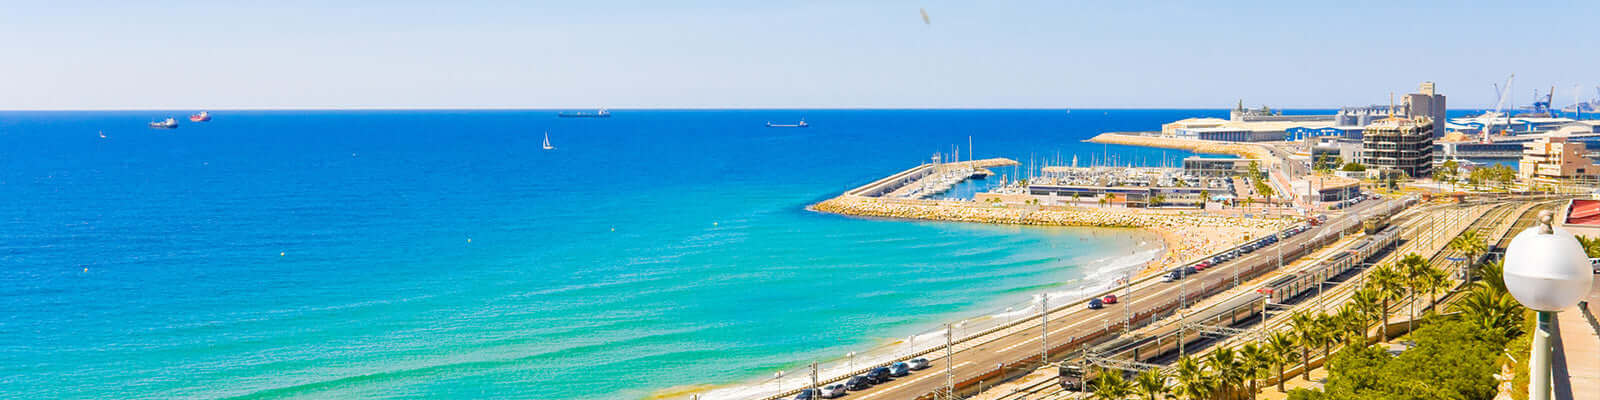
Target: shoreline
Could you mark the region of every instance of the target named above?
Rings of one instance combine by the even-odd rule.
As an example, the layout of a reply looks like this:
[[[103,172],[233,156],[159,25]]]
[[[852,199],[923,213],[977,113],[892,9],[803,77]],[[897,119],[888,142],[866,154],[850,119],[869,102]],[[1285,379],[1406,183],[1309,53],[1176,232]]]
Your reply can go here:
[[[964,331],[957,333],[957,344],[980,338],[974,333],[1012,323],[1013,318],[1038,314],[1037,294],[1031,295],[1033,300],[1012,301],[1008,295],[999,292],[967,307],[934,313],[938,322],[925,326],[908,327],[910,337],[885,337],[861,349],[855,360],[857,366],[889,361],[920,349],[941,347],[944,342],[944,332],[939,327],[948,322],[968,325]],[[1101,257],[1083,258],[1075,265],[1081,268],[1082,277],[1050,282],[1050,286],[1037,289],[1048,293],[1052,299],[1080,299],[1089,294],[1110,290],[1119,286],[1123,271],[1132,272],[1134,280],[1141,279],[1150,268],[1170,254],[1174,244],[1154,230],[1125,227],[1103,227],[1108,230],[1130,229],[1136,232],[1123,232],[1115,239],[1131,244],[1133,248],[1127,253],[1105,254]],[[657,389],[640,398],[650,400],[687,399],[696,394],[703,400],[741,399],[758,400],[764,396],[749,390],[769,392],[772,381],[759,377],[720,384],[697,383]],[[822,377],[841,374],[846,368],[846,359],[834,355],[817,360]],[[795,374],[798,367],[789,367],[785,376],[802,377]],[[1020,305],[1015,309],[1002,307]],[[790,382],[802,382],[800,378]]]

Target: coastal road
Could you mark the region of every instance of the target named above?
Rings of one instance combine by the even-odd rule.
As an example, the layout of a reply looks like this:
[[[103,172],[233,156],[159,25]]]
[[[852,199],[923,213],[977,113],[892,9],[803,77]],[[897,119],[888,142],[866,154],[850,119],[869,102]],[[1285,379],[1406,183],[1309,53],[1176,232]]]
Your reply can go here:
[[[1051,313],[1049,339],[1053,347],[1074,337],[1084,337],[1098,333],[1125,320],[1127,315],[1148,312],[1183,298],[1191,304],[1199,299],[1187,294],[1200,287],[1219,284],[1231,286],[1235,280],[1234,272],[1264,265],[1278,266],[1280,249],[1287,253],[1301,249],[1309,242],[1324,234],[1337,234],[1326,229],[1333,221],[1329,223],[1175,282],[1161,282],[1154,280],[1134,285],[1130,294],[1118,289],[1119,302],[1099,310],[1077,309],[1062,310]],[[1035,322],[1021,325],[1005,331],[991,341],[968,348],[957,342],[958,352],[952,357],[954,381],[959,382],[994,372],[1001,363],[1008,365],[1039,356],[1042,346],[1039,325],[1035,316]],[[864,390],[852,392],[845,399],[913,399],[944,388],[947,361],[942,350],[926,355],[933,367]],[[1362,202],[1336,218],[1353,218],[1358,222],[1361,214],[1391,200]],[[1115,328],[1113,334],[1122,332],[1120,328]]]

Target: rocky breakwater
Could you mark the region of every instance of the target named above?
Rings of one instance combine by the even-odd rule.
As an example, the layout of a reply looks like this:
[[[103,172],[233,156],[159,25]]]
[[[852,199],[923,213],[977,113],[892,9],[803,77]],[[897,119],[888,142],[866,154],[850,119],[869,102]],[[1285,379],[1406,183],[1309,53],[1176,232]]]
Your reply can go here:
[[[1178,230],[1185,227],[1219,227],[1238,228],[1249,231],[1267,231],[1280,229],[1291,224],[1291,220],[1206,215],[1161,213],[1136,209],[1048,208],[1013,206],[1003,207],[971,202],[951,201],[900,200],[848,195],[843,195],[808,207],[815,211],[849,215],[893,218],[1007,224],[1103,227],[1151,228]]]

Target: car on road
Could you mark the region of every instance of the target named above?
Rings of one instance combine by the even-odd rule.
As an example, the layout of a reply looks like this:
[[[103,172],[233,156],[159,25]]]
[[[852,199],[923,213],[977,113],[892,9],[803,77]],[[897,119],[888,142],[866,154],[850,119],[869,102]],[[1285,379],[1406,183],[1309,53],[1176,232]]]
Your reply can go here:
[[[844,384],[836,384],[838,383],[825,386],[821,389],[821,397],[827,399],[837,398],[843,396],[848,392]]]
[[[1104,305],[1101,299],[1090,299],[1087,305],[1088,309],[1094,310],[1095,309],[1100,309],[1104,307]]]
[[[901,377],[909,375],[911,371],[908,364],[904,362],[898,362],[893,364],[890,368],[890,376],[895,377]]]
[[[886,367],[879,367],[867,372],[866,377],[874,384],[879,384],[887,382],[891,379],[890,374],[890,369]]]
[[[907,362],[912,370],[920,370],[929,368],[931,365],[929,361],[925,358],[915,358]]]
[[[1194,267],[1190,266],[1191,267],[1185,267],[1183,271],[1184,271],[1183,275],[1186,276],[1193,275],[1199,271]]]
[[[1194,266],[1197,271],[1203,271],[1211,267],[1211,263],[1202,261]]]
[[[815,396],[816,394],[813,389],[808,388],[800,391],[793,399],[796,400],[812,400],[816,398]]]
[[[857,375],[847,380],[845,385],[848,390],[864,390],[869,388],[873,385],[870,379],[862,375]]]
[[[1172,282],[1178,280],[1182,278],[1182,269],[1174,269],[1169,271],[1161,276],[1161,282]]]
[[[1118,300],[1117,296],[1113,294],[1106,294],[1102,299],[1103,304],[1116,304]]]

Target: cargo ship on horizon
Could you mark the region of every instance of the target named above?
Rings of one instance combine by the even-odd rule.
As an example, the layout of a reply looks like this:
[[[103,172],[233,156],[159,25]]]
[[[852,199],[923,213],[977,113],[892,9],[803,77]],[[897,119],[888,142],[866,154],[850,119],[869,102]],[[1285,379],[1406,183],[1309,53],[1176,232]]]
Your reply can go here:
[[[609,118],[610,114],[608,110],[604,108],[602,108],[593,113],[577,112],[562,112],[558,113],[558,117],[565,118]]]

